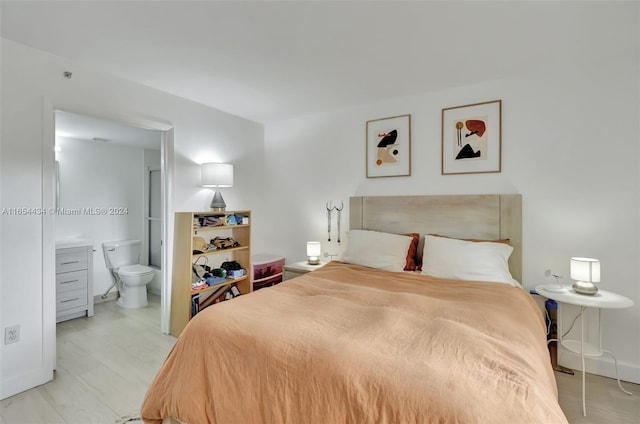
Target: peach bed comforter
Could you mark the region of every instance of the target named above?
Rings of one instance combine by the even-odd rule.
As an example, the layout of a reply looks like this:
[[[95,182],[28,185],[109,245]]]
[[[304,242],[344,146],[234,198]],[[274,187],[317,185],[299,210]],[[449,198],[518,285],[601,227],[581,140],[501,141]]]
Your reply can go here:
[[[148,391],[141,411],[144,422],[157,423],[167,416],[189,424],[214,423],[567,423],[557,401],[557,392],[546,346],[544,320],[534,301],[523,290],[503,284],[442,280],[409,273],[391,273],[334,262],[312,273],[206,309],[189,322]]]

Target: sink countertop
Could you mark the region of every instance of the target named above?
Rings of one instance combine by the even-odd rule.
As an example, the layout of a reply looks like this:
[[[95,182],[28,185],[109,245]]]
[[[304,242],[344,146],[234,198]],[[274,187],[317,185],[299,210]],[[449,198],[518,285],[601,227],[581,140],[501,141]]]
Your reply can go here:
[[[93,247],[93,240],[82,238],[70,238],[68,239],[56,240],[56,249],[69,248],[82,247],[86,247],[88,246]]]

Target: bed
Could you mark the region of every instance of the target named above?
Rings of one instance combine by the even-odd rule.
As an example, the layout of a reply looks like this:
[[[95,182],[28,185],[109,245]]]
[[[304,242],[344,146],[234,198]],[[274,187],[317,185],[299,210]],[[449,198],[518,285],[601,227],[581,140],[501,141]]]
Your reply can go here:
[[[514,281],[480,281],[429,275],[422,272],[380,268],[386,257],[372,265],[359,263],[376,257],[377,253],[361,256],[348,245],[358,245],[358,237],[369,245],[388,247],[407,240],[404,234],[420,233],[420,247],[414,248],[415,260],[434,270],[441,261],[429,265],[432,246],[446,246],[437,252],[447,252],[446,263],[451,257],[450,245],[462,243],[480,254],[485,247],[509,252],[510,279],[519,280],[521,265],[521,200],[519,195],[488,195],[484,196],[454,196],[362,197],[350,199],[350,234],[344,260],[332,262],[308,274],[206,309],[190,320],[149,389],[141,410],[144,422],[223,423],[567,423],[557,401],[557,391],[547,349],[544,320],[534,300]],[[404,246],[415,246],[415,236]],[[385,242],[371,244],[372,237]],[[392,268],[400,264],[398,257]]]

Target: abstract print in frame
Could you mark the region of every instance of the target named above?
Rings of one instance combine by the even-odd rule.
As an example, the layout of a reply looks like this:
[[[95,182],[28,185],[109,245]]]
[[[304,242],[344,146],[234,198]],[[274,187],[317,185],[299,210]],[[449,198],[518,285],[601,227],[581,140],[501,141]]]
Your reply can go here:
[[[442,109],[442,174],[489,173],[501,172],[501,100],[485,102]]]
[[[366,178],[404,176],[410,176],[411,115],[407,114],[393,117],[370,120],[366,122]]]

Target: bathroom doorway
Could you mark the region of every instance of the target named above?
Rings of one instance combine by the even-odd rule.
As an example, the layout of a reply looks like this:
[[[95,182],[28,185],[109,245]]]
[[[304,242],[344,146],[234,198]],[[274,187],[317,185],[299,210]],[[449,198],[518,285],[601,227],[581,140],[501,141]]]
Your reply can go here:
[[[56,207],[61,213],[56,214],[54,225],[56,240],[78,237],[87,238],[93,241],[94,251],[93,281],[95,301],[114,300],[118,287],[112,287],[113,279],[105,264],[102,249],[102,242],[120,239],[141,239],[142,245],[141,264],[154,266],[154,279],[147,288],[163,297],[166,254],[163,244],[166,227],[164,220],[167,205],[166,180],[166,132],[155,129],[147,129],[124,123],[63,110],[55,110],[56,170]],[[84,210],[93,210],[98,206],[116,211],[121,215],[97,216],[93,214],[87,215]],[[161,329],[168,308],[165,304],[167,299],[161,299],[163,310],[160,325]]]

